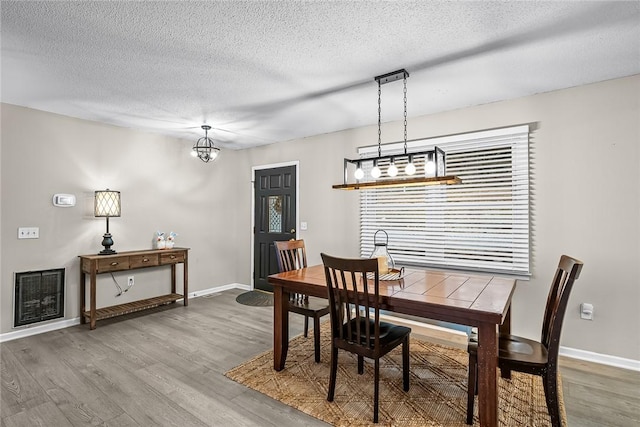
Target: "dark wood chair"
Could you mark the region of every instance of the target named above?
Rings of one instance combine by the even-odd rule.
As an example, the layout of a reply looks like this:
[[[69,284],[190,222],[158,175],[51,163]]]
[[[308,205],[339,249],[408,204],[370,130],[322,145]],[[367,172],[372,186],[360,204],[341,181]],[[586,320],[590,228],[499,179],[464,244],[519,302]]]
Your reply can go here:
[[[336,258],[322,253],[328,291],[332,335],[330,380],[327,401],[333,401],[335,391],[339,348],[358,355],[358,374],[364,373],[364,357],[374,360],[374,423],[378,423],[380,358],[402,344],[403,370],[403,389],[409,391],[409,344],[410,328],[380,321],[379,275],[377,259],[352,259]]]
[[[309,318],[313,318],[314,326],[314,341],[315,361],[320,363],[320,318],[329,313],[329,307],[326,301],[322,300],[309,299],[308,295],[294,293],[290,294],[288,311],[305,316],[304,325],[304,336],[308,337],[308,330]],[[304,240],[292,240],[288,241],[275,241],[276,255],[279,271],[282,272],[299,269],[307,266],[306,252]]]
[[[553,427],[561,427],[560,412],[558,397],[558,384],[557,379],[558,357],[562,324],[571,290],[575,281],[579,276],[584,263],[566,255],[562,255],[549,292],[545,310],[540,342],[508,334],[499,334],[499,356],[498,365],[502,371],[508,375],[512,370],[542,377],[548,411]],[[473,425],[474,397],[477,392],[477,341],[472,334],[468,343],[469,363],[467,424]]]

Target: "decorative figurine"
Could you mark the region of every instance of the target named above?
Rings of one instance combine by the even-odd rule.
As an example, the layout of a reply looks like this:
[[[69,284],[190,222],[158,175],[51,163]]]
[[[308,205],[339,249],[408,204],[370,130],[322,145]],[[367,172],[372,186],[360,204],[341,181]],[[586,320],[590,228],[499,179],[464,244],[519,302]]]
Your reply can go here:
[[[164,232],[157,231],[156,234],[155,245],[157,249],[164,249],[166,248],[166,244],[164,234]]]
[[[172,231],[171,231],[168,236],[165,243],[167,249],[172,249],[174,246],[175,242],[175,238],[177,235],[178,234]]]

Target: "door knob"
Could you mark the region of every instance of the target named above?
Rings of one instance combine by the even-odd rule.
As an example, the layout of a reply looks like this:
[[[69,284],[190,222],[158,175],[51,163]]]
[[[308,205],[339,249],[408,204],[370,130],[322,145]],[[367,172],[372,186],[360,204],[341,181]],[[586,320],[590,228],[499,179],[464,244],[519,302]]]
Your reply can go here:
[[[296,231],[293,227],[290,232],[292,234],[296,232]]]

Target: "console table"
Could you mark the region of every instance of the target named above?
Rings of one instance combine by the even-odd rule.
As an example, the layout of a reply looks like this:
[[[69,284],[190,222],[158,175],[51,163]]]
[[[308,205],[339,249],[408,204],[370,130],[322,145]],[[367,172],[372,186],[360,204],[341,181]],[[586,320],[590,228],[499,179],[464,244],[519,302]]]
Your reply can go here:
[[[81,324],[85,324],[89,320],[91,330],[96,329],[96,321],[147,309],[174,302],[180,299],[184,300],[184,306],[188,306],[188,254],[189,248],[174,248],[170,249],[147,250],[123,252],[111,255],[101,255],[95,254],[78,256],[81,260],[80,279]],[[171,293],[137,301],[96,309],[96,283],[98,274],[162,266],[171,265]],[[176,293],[176,265],[183,263],[183,294]],[[90,276],[89,301],[89,311],[86,310],[86,275]]]

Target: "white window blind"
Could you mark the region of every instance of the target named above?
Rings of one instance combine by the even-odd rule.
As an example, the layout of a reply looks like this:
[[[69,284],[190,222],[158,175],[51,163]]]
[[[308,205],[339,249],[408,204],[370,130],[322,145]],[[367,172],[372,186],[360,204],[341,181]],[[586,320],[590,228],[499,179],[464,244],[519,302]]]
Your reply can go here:
[[[360,238],[361,255],[368,258],[373,250],[373,237],[376,230],[383,229],[389,234],[389,251],[397,264],[461,269],[465,270],[495,272],[518,275],[529,275],[529,183],[528,126],[519,126],[408,142],[408,152],[427,150],[437,146],[446,151],[446,174],[460,176],[462,184],[417,187],[368,189],[360,192],[361,233]],[[384,145],[383,152],[389,155],[403,150],[402,143]],[[361,157],[377,156],[377,146],[361,148],[359,152]],[[424,173],[424,167],[417,164],[419,173]]]

